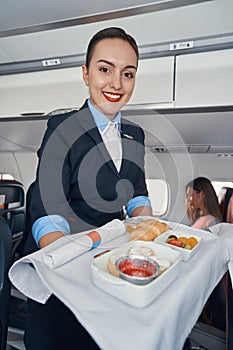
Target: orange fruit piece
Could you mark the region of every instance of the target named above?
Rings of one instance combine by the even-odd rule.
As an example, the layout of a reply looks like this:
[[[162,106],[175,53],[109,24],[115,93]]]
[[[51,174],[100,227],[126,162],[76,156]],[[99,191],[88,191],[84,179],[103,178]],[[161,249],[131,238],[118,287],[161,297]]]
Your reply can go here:
[[[188,240],[187,245],[188,243],[191,247],[191,248],[195,247],[198,243],[198,241],[195,237],[192,237],[188,238]]]
[[[179,240],[184,244],[188,244],[188,238],[186,237],[178,237]]]

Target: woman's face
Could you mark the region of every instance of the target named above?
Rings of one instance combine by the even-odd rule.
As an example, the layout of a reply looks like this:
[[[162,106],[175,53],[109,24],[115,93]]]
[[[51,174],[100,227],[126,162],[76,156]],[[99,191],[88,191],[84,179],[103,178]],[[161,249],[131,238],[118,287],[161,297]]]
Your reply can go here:
[[[194,209],[203,209],[204,207],[204,192],[202,191],[199,192],[190,187],[188,187],[186,192],[187,202],[190,203],[191,207]]]
[[[85,64],[82,68],[84,81],[89,88],[90,96],[91,104],[106,116],[112,120],[118,112],[129,100],[133,91],[135,83],[135,78],[137,67],[137,57],[135,51],[128,42],[117,38],[104,39],[97,43],[94,48],[88,70]]]

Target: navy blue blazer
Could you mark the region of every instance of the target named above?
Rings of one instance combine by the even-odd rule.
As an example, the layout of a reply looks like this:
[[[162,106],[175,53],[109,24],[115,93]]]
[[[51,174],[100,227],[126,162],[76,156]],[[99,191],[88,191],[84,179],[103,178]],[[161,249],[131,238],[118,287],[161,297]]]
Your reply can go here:
[[[125,219],[124,208],[130,199],[137,196],[148,196],[145,180],[144,163],[145,150],[144,145],[144,132],[140,127],[122,118],[121,125],[122,149],[122,163],[120,172],[118,172],[106,148],[86,102],[80,110],[54,116],[49,119],[46,131],[40,148],[38,152],[39,161],[37,171],[36,180],[32,191],[29,210],[32,224],[37,218],[48,215],[58,214],[66,218],[69,222],[72,234],[100,226],[114,219]],[[28,253],[37,248],[31,235],[29,235]]]

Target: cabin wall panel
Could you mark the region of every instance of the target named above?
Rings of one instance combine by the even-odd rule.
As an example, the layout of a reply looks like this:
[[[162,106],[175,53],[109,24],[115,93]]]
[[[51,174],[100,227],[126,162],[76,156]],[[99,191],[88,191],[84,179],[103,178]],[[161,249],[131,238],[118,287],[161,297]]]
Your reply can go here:
[[[10,174],[17,180],[23,183],[26,190],[29,187],[30,183],[34,181],[36,174],[36,169],[38,160],[36,152],[0,152],[0,173]]]
[[[14,156],[18,166],[20,173],[21,180],[24,185],[25,189],[27,190],[29,186],[35,179],[36,175],[36,171],[38,162],[38,158],[36,152],[16,152]]]
[[[15,179],[22,182],[22,178],[20,172],[20,170],[17,163],[13,152],[0,152],[0,173],[3,174],[8,174],[12,175]]]

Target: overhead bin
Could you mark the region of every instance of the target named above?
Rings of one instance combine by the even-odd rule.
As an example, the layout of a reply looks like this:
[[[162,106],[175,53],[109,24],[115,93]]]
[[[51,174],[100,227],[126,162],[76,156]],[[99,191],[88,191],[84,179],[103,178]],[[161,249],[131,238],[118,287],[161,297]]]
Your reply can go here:
[[[88,95],[88,90],[82,79],[82,74],[81,67],[74,68],[71,68],[47,71],[17,74],[6,76],[0,76],[0,117],[13,116],[17,116],[21,114],[46,114],[56,109],[63,108],[76,108],[81,106]]]
[[[223,49],[220,50],[160,57],[141,59],[139,62],[135,90],[131,99],[125,109],[138,109],[142,108],[159,109],[170,108],[174,109],[185,108],[233,106],[233,49]],[[0,116],[14,116],[27,113],[35,114],[37,113],[46,114],[56,109],[73,108],[79,108],[88,96],[88,90],[83,82],[81,67],[72,67],[70,68],[56,69],[43,71],[0,76],[0,106],[1,104]]]
[[[227,49],[216,51],[204,52],[177,56],[176,61],[176,74],[175,97],[175,107],[200,107],[233,105],[233,49]]]
[[[161,103],[173,103],[173,93],[174,71],[174,56],[169,57],[165,57],[149,59],[141,60],[139,63],[139,68],[137,73],[136,84],[134,92],[128,105],[152,104]]]

